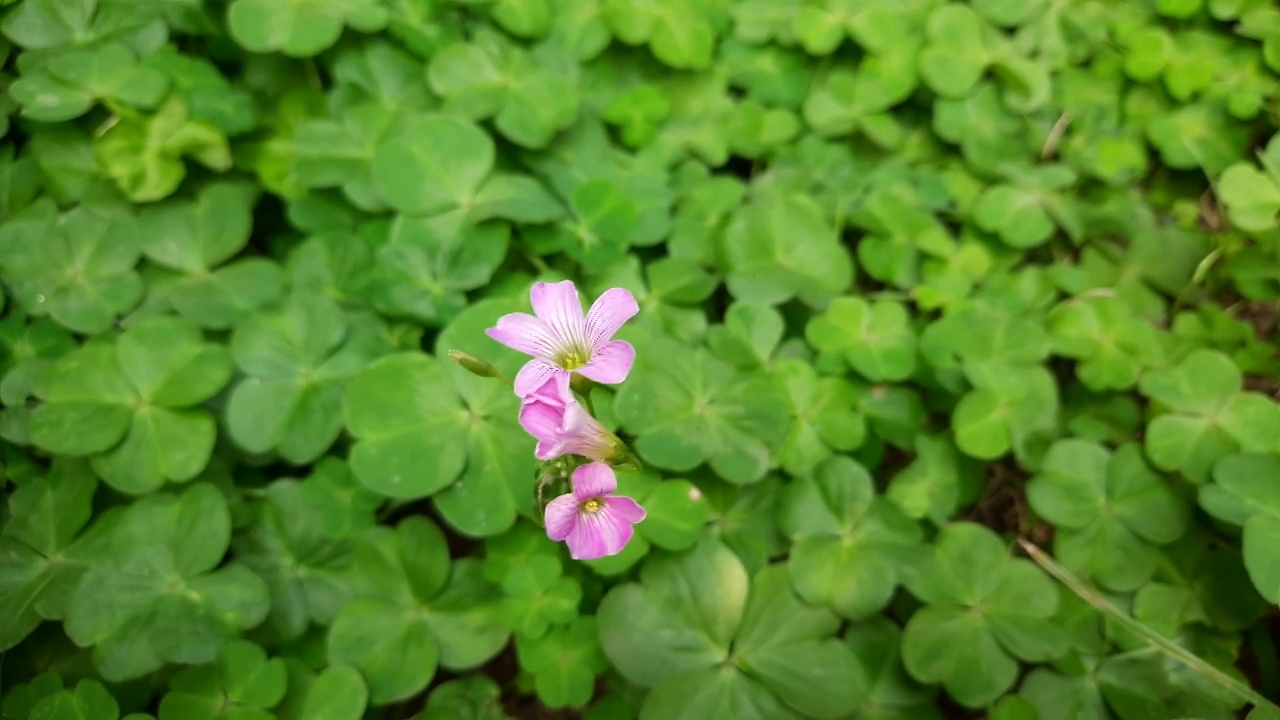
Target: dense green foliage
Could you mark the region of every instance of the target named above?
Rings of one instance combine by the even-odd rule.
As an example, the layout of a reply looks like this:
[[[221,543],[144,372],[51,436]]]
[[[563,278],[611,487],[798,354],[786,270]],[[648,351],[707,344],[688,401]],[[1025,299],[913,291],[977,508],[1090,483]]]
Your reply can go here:
[[[0,433],[6,502],[0,510],[0,716],[6,720],[296,720],[541,718],[548,707],[593,720],[926,720],[978,712],[1000,720],[1226,720],[1249,708],[1246,689],[1280,698],[1280,415],[1276,325],[1280,260],[1280,8],[1263,0],[1,0],[0,172]],[[619,482],[649,513],[623,554],[579,564],[533,518],[536,463],[509,387],[468,373],[446,355],[460,349],[513,374],[523,358],[483,335],[500,314],[526,310],[532,281],[573,278],[589,299],[612,286],[632,290],[642,311],[619,335],[637,347],[637,366],[624,384],[594,389],[594,407],[647,466]],[[1016,541],[1031,542],[1165,643],[1165,650],[1043,571]],[[1175,642],[1208,663],[1193,669],[1166,653]]]

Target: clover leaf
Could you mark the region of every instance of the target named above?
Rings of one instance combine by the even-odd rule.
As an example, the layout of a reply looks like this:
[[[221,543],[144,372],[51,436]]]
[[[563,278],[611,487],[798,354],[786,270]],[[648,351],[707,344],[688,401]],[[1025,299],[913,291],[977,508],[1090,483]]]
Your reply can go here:
[[[380,495],[400,499],[431,497],[450,524],[467,534],[484,537],[510,529],[518,512],[529,512],[533,475],[532,440],[515,421],[519,401],[503,383],[474,376],[453,362],[418,353],[399,353],[367,366],[353,381],[346,394],[344,413],[347,427],[357,440],[350,453],[351,470],[362,485]],[[501,315],[519,309],[517,301],[493,300],[474,304],[437,339],[437,353],[442,357],[453,349],[488,358],[510,377],[520,367],[520,355],[496,346],[483,332]]]
[[[808,603],[829,607],[844,617],[856,620],[875,614],[887,605],[902,577],[897,567],[913,563],[921,534],[918,526],[905,517],[895,505],[876,495],[871,478],[866,469],[850,458],[838,456],[824,461],[808,476],[800,478],[789,486],[783,510],[783,525],[794,540],[789,565],[791,580],[797,594]]]
[[[844,642],[855,655],[866,672],[871,690],[853,716],[857,718],[877,718],[905,720],[935,720],[939,718],[930,691],[912,680],[903,669],[900,655],[901,629],[886,617],[873,617],[850,626],[844,637]]]
[[[166,662],[197,664],[213,661],[222,644],[265,619],[269,605],[269,590],[263,581],[249,569],[237,563],[221,564],[229,543],[231,522],[226,500],[213,486],[197,482],[179,496],[155,493],[137,501],[122,512],[108,531],[112,551],[96,561],[82,577],[66,607],[64,630],[79,647],[93,646],[94,664],[105,679],[117,681],[139,677],[159,669]]]
[[[730,714],[776,718],[839,718],[848,715],[868,692],[863,670],[850,651],[832,637],[840,622],[830,611],[805,605],[791,592],[786,565],[768,566],[750,580],[738,557],[718,542],[709,538],[684,555],[651,560],[642,567],[640,581],[613,587],[601,602],[597,617],[604,653],[628,681],[651,688],[640,711],[640,719],[718,717]],[[793,671],[799,661],[812,670],[798,674]]]
[[[1213,470],[1213,484],[1202,486],[1199,492],[1200,503],[1212,516],[1243,527],[1244,562],[1250,578],[1260,594],[1271,603],[1280,602],[1280,567],[1271,548],[1280,536],[1280,495],[1277,491],[1277,479],[1280,475],[1280,460],[1272,455],[1243,454],[1227,456],[1218,461]]]
[[[775,370],[785,387],[791,403],[792,419],[787,437],[777,451],[778,461],[787,472],[796,475],[805,475],[816,465],[836,452],[847,452],[859,448],[867,437],[866,417],[855,407],[857,394],[854,387],[841,378],[818,376],[809,364],[794,359],[782,359],[776,363]]]
[[[286,663],[280,658],[269,658],[262,648],[249,641],[237,640],[225,644],[219,651],[216,662],[188,668],[180,672],[169,681],[169,691],[160,701],[158,715],[159,720],[214,720],[220,718],[250,720],[264,720],[275,717],[269,710],[281,701],[285,693],[287,681]]]
[[[1178,540],[1187,530],[1189,514],[1185,503],[1160,475],[1148,468],[1139,445],[1125,444],[1112,454],[1096,443],[1067,438],[1053,444],[1046,455],[1038,475],[1027,484],[1027,496],[1032,508],[1059,528],[1055,538],[1055,555],[1068,567],[1108,588],[1128,592],[1138,588],[1152,576],[1160,557],[1155,547]]]
[[[463,678],[447,681],[434,688],[428,698],[423,712],[418,716],[420,720],[512,720],[502,707],[500,687],[490,678],[484,675],[470,675]]]
[[[282,276],[278,265],[262,258],[250,258],[225,264],[245,247],[251,234],[254,191],[250,186],[230,183],[214,183],[204,187],[195,200],[171,200],[146,208],[138,219],[143,252],[149,260],[174,272],[152,280],[162,288],[163,297],[184,317],[205,328],[227,329],[246,319],[255,311],[278,300],[282,293]]]
[[[92,537],[80,534],[90,520],[92,499],[98,482],[86,464],[81,461],[59,459],[47,475],[15,490],[8,500],[9,518],[0,535],[0,617],[6,618],[0,626],[0,650],[9,650],[35,629],[42,619],[60,619],[67,600],[92,553]]]
[[[623,428],[638,436],[634,447],[647,463],[678,472],[690,470],[705,462],[723,479],[740,484],[759,481],[771,465],[771,453],[787,430],[787,399],[777,381],[768,375],[739,373],[701,348],[691,349],[666,338],[654,337],[647,345],[646,352],[639,356],[630,378],[618,391],[614,410]]]
[[[543,148],[561,131],[572,125],[578,114],[578,94],[571,78],[574,67],[553,45],[545,45],[530,53],[492,35],[482,35],[473,42],[453,44],[436,52],[428,68],[428,78],[432,89],[446,100],[445,107],[475,120],[492,119],[497,130],[509,140],[525,148]]]
[[[736,212],[725,231],[722,247],[727,285],[735,298],[750,302],[775,305],[797,296],[810,305],[819,306],[847,289],[853,279],[853,263],[820,207],[810,199],[800,195],[786,194],[745,205]]]
[[[1125,303],[1117,298],[1095,297],[1084,298],[1076,297],[1058,306],[1048,317],[1048,328],[1051,335],[1055,353],[1077,359],[1076,373],[1085,386],[1094,391],[1127,390],[1136,384],[1143,370],[1156,364],[1163,348],[1155,329],[1131,310]]]
[[[1280,184],[1270,175],[1249,164],[1237,163],[1225,169],[1218,181],[1218,192],[1227,209],[1228,216],[1234,226],[1248,232],[1263,232],[1277,226],[1277,215],[1280,211]]]
[[[279,3],[268,0],[234,0],[227,9],[227,27],[233,39],[247,50],[258,54],[277,50],[290,57],[311,57],[332,46],[338,39],[345,25],[362,32],[375,32],[385,27],[388,17],[386,9],[377,0],[291,0],[287,3]]]
[[[1189,354],[1176,366],[1145,374],[1139,384],[1141,393],[1159,404],[1160,413],[1149,421],[1144,445],[1153,464],[1162,470],[1177,470],[1194,483],[1201,484],[1207,480],[1213,465],[1218,459],[1235,452],[1273,452],[1280,433],[1280,406],[1262,394],[1241,391],[1242,379],[1239,369],[1222,353],[1200,348]]]
[[[303,634],[311,624],[328,625],[351,597],[352,590],[345,572],[351,556],[351,542],[330,537],[312,519],[313,505],[307,501],[303,484],[290,480],[278,480],[266,487],[264,501],[257,506],[258,517],[250,529],[233,540],[235,558],[253,570],[267,582],[272,594],[272,607],[265,626],[284,639],[293,639]]]
[[[117,720],[120,716],[119,704],[107,689],[97,680],[88,679],[80,680],[74,688],[63,688],[61,679],[56,673],[46,672],[34,679],[26,689],[30,690],[28,697],[22,698],[22,705],[30,703],[29,707],[16,707],[11,710],[11,705],[20,705],[7,695],[5,706],[6,716],[21,720],[60,719],[93,720]]]
[[[132,201],[142,203],[162,199],[173,193],[186,175],[183,157],[190,157],[208,169],[219,172],[229,170],[232,160],[226,137],[219,130],[204,122],[192,119],[188,109],[180,99],[170,96],[153,115],[137,118],[125,117],[95,138],[95,149],[98,160],[107,176],[113,179]]]
[[[907,517],[914,519],[928,518],[934,525],[941,526],[961,508],[978,499],[984,488],[979,466],[957,452],[954,444],[945,438],[921,434],[914,439],[915,459],[892,478],[886,492],[887,498],[897,505]]]
[[[575,617],[570,624],[553,630],[542,637],[533,640],[522,635],[516,638],[517,655],[522,669],[533,675],[535,692],[544,706],[550,708],[581,707],[591,700],[595,689],[596,675],[608,668],[608,662],[601,650],[596,619],[590,616]]]
[[[43,403],[31,413],[28,431],[32,443],[49,451],[78,457],[91,456],[94,468],[113,488],[138,495],[158,488],[167,480],[181,482],[193,479],[205,468],[212,451],[216,433],[214,419],[196,406],[219,391],[230,380],[231,364],[225,348],[205,342],[197,329],[176,318],[159,317],[138,322],[113,342],[93,342],[58,359],[40,378],[34,390]]]
[[[149,34],[153,37],[156,30],[164,30],[163,20],[152,7],[101,3],[97,0],[72,0],[66,3],[59,0],[36,0],[20,4],[4,18],[2,29],[6,37],[21,47],[36,50],[52,49],[76,45],[84,47],[117,33],[128,40],[137,41]]]
[[[421,517],[409,517],[393,528],[380,526],[367,532],[357,545],[352,565],[356,572],[357,599],[343,607],[330,628],[327,640],[328,657],[332,663],[347,663],[360,671],[368,685],[371,705],[383,705],[412,696],[425,688],[440,665],[457,671],[477,666],[497,653],[507,640],[507,631],[495,622],[492,591],[481,575],[479,565],[474,560],[451,561],[443,534],[433,523]]]
[[[314,465],[313,470],[301,483],[302,500],[308,506],[308,515],[324,535],[333,539],[344,539],[358,535],[375,524],[374,512],[382,502],[379,497],[360,486],[352,476],[349,466],[336,458],[323,458]]]
[[[916,367],[916,339],[906,310],[902,304],[888,301],[867,302],[857,297],[846,296],[834,299],[823,313],[810,320],[806,328],[806,338],[820,352],[838,353],[858,372],[871,381],[901,381],[910,376]]]
[[[985,190],[974,207],[974,219],[980,228],[998,234],[1002,241],[1014,248],[1028,248],[1043,244],[1053,236],[1059,224],[1073,237],[1079,235],[1078,221],[1071,216],[1071,209],[1059,194],[1076,182],[1075,174],[1062,166],[1044,166],[1027,173],[1016,173],[1011,184],[997,184]]]
[[[28,425],[35,384],[38,378],[55,360],[76,347],[75,339],[54,321],[43,319],[29,321],[16,313],[0,323],[0,403],[6,407],[0,412],[0,436],[11,442],[24,445],[29,444]]]
[[[1176,169],[1202,168],[1205,172],[1216,175],[1221,173],[1241,156],[1248,141],[1240,126],[1229,121],[1224,109],[1215,104],[1200,103],[1181,106],[1175,110],[1156,115],[1146,127],[1147,137],[1159,151],[1165,164]]]
[[[965,5],[947,4],[938,7],[930,13],[926,27],[926,43],[919,55],[919,65],[921,78],[939,95],[949,98],[965,98],[980,79],[991,58],[984,45],[984,25],[978,13]]]
[[[1004,545],[988,528],[963,521],[943,527],[928,562],[905,583],[912,593],[929,605],[913,614],[902,635],[902,655],[906,669],[918,681],[942,684],[957,702],[967,707],[983,707],[1012,687],[1018,672],[1017,658],[1037,662],[1052,659],[1066,651],[1065,634],[1051,619],[1058,608],[1058,592],[1050,579],[1028,560],[1010,558]],[[968,568],[967,572],[955,573],[957,567]]]
[[[606,0],[603,4],[603,17],[615,36],[623,42],[632,45],[648,44],[655,57],[668,66],[680,69],[705,69],[711,65],[715,48],[715,32],[708,16],[715,6],[706,2],[675,2],[671,0],[659,0],[655,2],[644,2],[640,0]]]
[[[82,205],[60,216],[51,200],[41,199],[8,220],[0,231],[0,274],[13,292],[15,299],[30,313],[37,316],[48,315],[68,329],[79,333],[94,334],[107,330],[119,315],[131,310],[141,299],[144,290],[141,279],[134,269],[139,256],[139,234],[135,217],[126,207],[116,204]]]
[[[276,452],[295,465],[310,462],[323,454],[343,430],[340,411],[344,390],[353,375],[389,348],[375,323],[349,321],[335,302],[321,296],[297,293],[290,296],[280,310],[253,316],[237,326],[231,340],[231,352],[236,364],[246,376],[231,390],[226,409],[227,428],[232,439],[245,450],[255,453]]]
[[[91,49],[67,51],[51,58],[45,66],[34,72],[26,72],[10,86],[10,91],[23,108],[23,115],[42,122],[56,122],[70,120],[88,112],[99,99],[140,108],[151,108],[158,104],[168,89],[168,80],[160,71],[139,63],[132,50],[117,41]]]

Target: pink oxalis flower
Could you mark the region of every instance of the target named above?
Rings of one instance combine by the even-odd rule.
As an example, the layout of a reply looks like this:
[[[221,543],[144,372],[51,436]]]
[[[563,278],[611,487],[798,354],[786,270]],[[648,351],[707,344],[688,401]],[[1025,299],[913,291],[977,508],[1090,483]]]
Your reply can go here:
[[[555,498],[546,506],[544,519],[548,537],[554,541],[565,541],[574,560],[588,560],[618,554],[626,545],[633,535],[633,525],[643,520],[646,514],[643,508],[631,498],[614,494],[617,488],[616,477],[612,467],[600,462],[594,462],[575,468],[572,477],[572,492]]]
[[[620,327],[638,312],[638,305],[630,292],[621,288],[612,288],[601,295],[584,315],[577,290],[572,280],[555,283],[534,283],[529,295],[534,314],[516,313],[501,316],[494,327],[485,330],[496,341],[533,357],[514,378],[514,393],[523,398],[537,391],[550,378],[561,377],[567,383],[571,374],[576,372],[593,381],[605,384],[616,384],[625,380],[634,362],[635,350],[628,342],[611,340]]]
[[[618,456],[622,445],[619,439],[581,406],[569,389],[566,376],[554,376],[548,378],[542,385],[524,398],[519,415],[519,422],[537,441],[535,456],[538,460],[547,461],[565,455],[580,455],[596,461],[610,460]]]

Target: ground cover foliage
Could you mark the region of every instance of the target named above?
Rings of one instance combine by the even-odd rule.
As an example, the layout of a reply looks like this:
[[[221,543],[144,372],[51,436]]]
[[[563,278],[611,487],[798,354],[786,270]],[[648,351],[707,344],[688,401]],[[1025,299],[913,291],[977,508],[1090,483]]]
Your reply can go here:
[[[7,502],[0,512],[0,714],[5,720],[499,718],[1156,720],[1243,717],[1253,693],[1280,698],[1280,415],[1274,308],[1280,289],[1279,9],[1254,0],[0,0],[4,55],[0,163],[0,431]],[[611,286],[632,290],[642,309],[620,334],[639,356],[626,383],[592,392],[597,413],[645,463],[618,483],[648,514],[621,555],[577,563],[534,522],[534,441],[519,427],[511,389],[449,361],[461,349],[514,374],[523,359],[483,335],[501,314],[527,310],[531,282],[570,278],[592,299]],[[1072,591],[1029,558],[1019,540],[1043,549],[1081,585]],[[1199,667],[1173,658],[1170,647],[1192,651]]]

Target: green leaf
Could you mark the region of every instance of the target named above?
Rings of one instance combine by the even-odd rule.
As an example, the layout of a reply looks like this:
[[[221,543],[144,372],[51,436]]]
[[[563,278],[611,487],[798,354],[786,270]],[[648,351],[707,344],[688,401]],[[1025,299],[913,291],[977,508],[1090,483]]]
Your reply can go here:
[[[376,322],[350,323],[335,302],[320,296],[298,293],[290,296],[279,311],[254,316],[237,326],[231,342],[231,351],[237,365],[246,376],[232,389],[227,405],[227,428],[232,439],[245,450],[255,453],[276,452],[295,465],[310,462],[322,455],[340,434],[343,425],[340,409],[347,383],[361,368],[389,349]]]
[[[1055,538],[1055,555],[1070,569],[1109,588],[1120,591],[1133,591],[1149,580],[1160,559],[1153,546],[1175,542],[1186,532],[1189,522],[1188,508],[1163,478],[1148,467],[1137,444],[1125,444],[1113,454],[1097,444],[1069,438],[1051,445],[1038,475],[1027,485],[1027,496],[1032,508],[1059,528]]]
[[[39,200],[3,225],[0,231],[0,274],[11,289],[15,300],[35,316],[48,315],[69,330],[86,334],[105,332],[119,315],[131,310],[142,298],[143,287],[141,279],[134,269],[139,256],[139,233],[134,215],[128,208],[115,204],[82,205],[59,216],[52,201]]]
[[[387,11],[376,0],[290,0],[284,4],[266,0],[233,0],[227,11],[228,29],[233,39],[250,52],[263,53],[277,50],[290,57],[309,57],[317,54],[333,45],[338,39],[345,24],[363,32],[375,32],[382,29],[388,20]]]
[[[44,619],[59,619],[68,597],[84,568],[84,556],[93,543],[76,539],[92,516],[91,503],[98,483],[84,462],[58,459],[49,474],[14,491],[9,500],[9,518],[0,535],[0,609],[5,620],[0,626],[0,649],[7,650],[15,646]]]
[[[837,456],[820,464],[811,476],[799,479],[789,486],[783,510],[783,524],[794,540],[790,564],[791,581],[798,595],[809,603],[827,606],[846,618],[858,620],[877,613],[887,605],[902,576],[897,567],[911,565],[916,555],[921,531],[892,504],[876,497],[870,476],[864,468],[849,458]]]
[[[1227,168],[1218,180],[1218,193],[1227,210],[1228,216],[1234,226],[1247,232],[1263,232],[1274,228],[1277,223],[1277,215],[1280,211],[1280,187],[1271,176],[1248,164],[1238,163]]]
[[[242,184],[216,183],[205,186],[195,200],[172,200],[147,208],[138,219],[143,252],[149,260],[175,272],[171,279],[152,281],[164,288],[163,297],[184,317],[206,328],[227,329],[246,319],[255,311],[278,300],[282,293],[282,277],[278,266],[261,258],[246,259],[226,265],[224,263],[239,253],[249,241],[255,195],[253,188]]]
[[[328,666],[316,679],[309,690],[301,715],[301,720],[360,720],[364,715],[369,693],[365,681],[357,670],[348,665],[336,664]]]
[[[216,718],[271,718],[269,710],[281,701],[285,694],[287,679],[285,663],[281,658],[268,658],[264,650],[250,641],[236,640],[221,646],[216,663],[196,666],[181,671],[169,681],[169,690],[160,702],[158,716],[160,720],[212,720]]]
[[[266,581],[272,592],[272,607],[266,625],[287,640],[303,634],[312,623],[323,626],[330,624],[340,609],[351,599],[352,589],[345,572],[350,560],[351,545],[346,540],[330,538],[312,521],[313,505],[307,502],[304,485],[290,480],[278,480],[265,488],[265,501],[259,508],[260,515],[252,528],[232,542],[237,559],[247,565]]]
[[[1270,455],[1244,454],[1225,457],[1214,466],[1213,484],[1200,488],[1200,503],[1211,514],[1226,521],[1243,526],[1244,563],[1250,577],[1259,593],[1271,603],[1280,602],[1280,567],[1269,550],[1280,535],[1280,489],[1276,482],[1280,468],[1280,459]]]
[[[485,675],[477,675],[473,674],[443,683],[435,688],[427,700],[426,706],[420,716],[420,720],[511,720],[504,710],[500,699],[501,689],[492,679]]]
[[[181,100],[170,96],[151,117],[123,118],[95,139],[95,151],[99,162],[108,177],[114,180],[132,201],[142,203],[160,200],[172,194],[186,175],[185,157],[190,157],[208,169],[219,172],[229,170],[232,160],[226,137],[217,129],[207,123],[191,118],[188,109]]]
[[[432,215],[460,208],[470,208],[476,201],[476,195],[482,183],[493,167],[494,157],[493,142],[484,131],[472,123],[446,116],[430,114],[420,116],[378,145],[374,155],[372,168],[374,185],[392,207],[404,213],[420,215]]]
[[[608,664],[600,648],[595,617],[576,617],[573,622],[538,639],[527,639],[523,636],[517,636],[516,647],[521,668],[534,676],[534,688],[541,703],[547,708],[584,707],[594,694],[596,675],[606,669]]]
[[[42,698],[34,704],[28,717],[34,720],[45,718],[52,720],[116,720],[119,716],[119,706],[117,702],[101,683],[95,680],[80,680],[74,690],[66,689],[53,693]]]
[[[141,108],[150,108],[158,104],[168,89],[168,79],[158,71],[139,63],[132,51],[122,43],[111,43],[91,50],[72,50],[55,56],[38,72],[23,75],[10,86],[10,91],[23,108],[23,115],[42,122],[58,122],[70,120],[84,114],[100,99]]]
[[[884,301],[868,303],[859,298],[846,296],[834,299],[822,314],[814,317],[806,327],[806,338],[820,352],[840,353],[850,366],[871,381],[900,381],[910,377],[916,367],[916,339],[906,309],[899,303]]]
[[[392,498],[416,498],[429,496],[444,488],[460,474],[466,465],[466,425],[457,421],[466,414],[441,363],[432,357],[419,354],[399,354],[387,357],[371,365],[354,379],[348,391],[344,408],[345,422],[358,441],[352,450],[351,463],[356,477],[369,489]]]
[[[620,388],[614,408],[622,425],[637,436],[635,448],[646,462],[677,472],[690,470],[705,462],[722,478],[740,484],[760,481],[770,466],[771,449],[783,438],[787,423],[787,400],[775,379],[764,375],[742,375],[701,349],[692,350],[664,338],[652,338],[639,358],[627,383]]]
[[[1204,483],[1215,461],[1238,450],[1246,452],[1267,452],[1273,450],[1280,430],[1280,405],[1259,394],[1241,392],[1242,379],[1240,371],[1227,356],[1211,350],[1199,349],[1189,354],[1176,366],[1144,375],[1139,386],[1142,393],[1170,410],[1151,419],[1145,439],[1146,449],[1154,465],[1165,470],[1178,470],[1194,483]]]
[[[775,371],[784,384],[791,401],[792,419],[789,431],[777,454],[782,467],[793,475],[806,475],[814,466],[837,451],[847,452],[862,446],[867,434],[866,416],[857,408],[857,393],[854,387],[841,378],[818,376],[810,365],[796,359],[784,358],[776,362]]]
[[[982,21],[974,10],[962,5],[947,4],[939,7],[930,13],[926,29],[927,43],[920,53],[919,64],[921,78],[940,95],[949,98],[965,98],[981,78],[989,59],[984,43]]]
[[[943,528],[930,561],[906,581],[910,591],[929,605],[913,615],[904,630],[902,652],[906,670],[919,681],[941,683],[955,700],[966,707],[982,707],[1002,694],[1015,683],[1019,658],[1036,662],[1054,658],[1066,650],[1065,634],[1050,620],[1058,608],[1058,594],[1051,580],[1029,561],[1010,558],[1000,540],[986,528],[970,523],[954,523]],[[961,561],[971,571],[961,574],[953,572]]]
[[[725,232],[723,243],[727,284],[734,297],[747,302],[775,305],[797,296],[808,304],[819,306],[847,289],[853,278],[852,261],[817,204],[802,196],[788,194],[761,202],[746,205],[735,213]]]
[[[218,567],[227,549],[231,527],[226,501],[214,487],[200,482],[179,496],[156,494],[140,499],[122,513],[110,533],[113,552],[87,570],[67,604],[64,626],[68,636],[81,647],[93,646],[94,664],[105,679],[116,681],[140,677],[158,669],[166,662],[193,664],[212,662],[223,643],[261,622],[268,613],[269,591],[259,576],[236,562]]]
[[[414,516],[401,522],[395,529],[380,526],[368,532],[357,545],[353,562],[363,597],[346,605],[337,616],[328,635],[327,645],[330,662],[350,664],[360,671],[368,684],[370,704],[382,705],[409,697],[426,688],[439,664],[452,669],[467,669],[485,662],[506,643],[508,633],[495,622],[491,588],[484,582],[474,561],[451,562],[442,532],[428,520]]]
[[[473,43],[454,43],[434,53],[428,69],[428,78],[432,89],[446,100],[446,108],[476,120],[492,117],[499,132],[512,141],[525,148],[544,148],[557,133],[572,125],[578,114],[578,93],[572,77],[577,68],[552,44],[529,53],[494,35],[483,34]]]
[[[93,456],[93,467],[112,487],[137,495],[157,489],[167,480],[185,482],[201,473],[211,456],[216,432],[212,416],[194,407],[219,391],[230,378],[232,367],[224,347],[204,342],[199,331],[177,318],[156,317],[136,323],[113,343],[91,343],[63,357],[41,376],[35,392],[45,403],[32,411],[29,432],[33,444],[71,456]]]
[[[715,36],[702,3],[689,4],[660,0],[656,2],[643,2],[639,0],[604,0],[603,17],[617,37],[626,43],[634,45],[647,43],[655,56],[668,66],[683,69],[704,69],[710,66],[715,46]]]
[[[840,623],[833,613],[804,605],[791,591],[785,566],[772,566],[759,573],[751,583],[749,600],[746,573],[734,555],[714,540],[706,540],[684,556],[652,561],[642,568],[641,583],[616,586],[603,600],[598,613],[603,651],[627,679],[653,688],[640,711],[641,718],[692,717],[695,711],[716,718],[735,707],[756,707],[752,717],[791,717],[799,711],[816,718],[840,718],[851,712],[866,691],[857,659],[830,636]],[[803,674],[796,671],[804,657],[820,659]],[[726,663],[731,642],[735,650],[732,660]]]
[[[985,487],[977,465],[956,452],[955,444],[944,438],[921,435],[914,440],[916,459],[891,479],[886,496],[900,508],[906,516],[915,519],[928,518],[933,524],[941,526],[960,509],[978,498]]]

